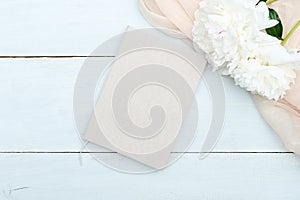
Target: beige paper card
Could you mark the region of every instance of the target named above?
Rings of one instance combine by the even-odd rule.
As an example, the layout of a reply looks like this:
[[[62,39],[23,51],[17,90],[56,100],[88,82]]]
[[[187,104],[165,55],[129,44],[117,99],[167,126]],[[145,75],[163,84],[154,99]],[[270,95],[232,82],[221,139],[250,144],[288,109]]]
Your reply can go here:
[[[132,30],[125,33],[119,49],[119,54],[111,65],[101,90],[100,96],[96,104],[94,112],[85,134],[85,140],[104,147],[151,167],[158,169],[164,168],[169,162],[171,152],[181,131],[186,117],[189,113],[194,100],[194,93],[200,80],[202,72],[206,63],[202,55],[196,54],[190,46],[184,45],[182,41],[178,41],[178,44],[169,41],[151,31],[145,30]],[[187,147],[192,138],[187,138],[182,147]],[[192,130],[196,129],[196,124],[191,122],[192,126]],[[193,120],[197,120],[197,113],[194,113]]]

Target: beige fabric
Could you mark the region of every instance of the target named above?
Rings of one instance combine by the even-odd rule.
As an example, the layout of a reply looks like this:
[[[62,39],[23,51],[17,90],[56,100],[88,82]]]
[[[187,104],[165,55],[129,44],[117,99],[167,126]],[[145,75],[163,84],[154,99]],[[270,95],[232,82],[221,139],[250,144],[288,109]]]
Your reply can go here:
[[[253,97],[258,109],[266,121],[278,134],[283,141],[287,149],[300,155],[300,72],[299,70],[295,83],[289,91],[284,99],[278,102],[267,100],[259,96],[253,96]],[[140,4],[142,9],[142,12],[149,23],[156,27],[164,27],[169,28],[177,32],[181,32],[187,37],[191,39],[192,35],[191,33],[193,25],[194,13],[197,10],[200,0],[140,0]],[[300,0],[280,0],[272,4],[272,7],[278,11],[284,26],[284,37],[300,18],[300,13],[297,8],[300,8]],[[299,28],[291,38],[286,45],[289,47],[300,49],[300,30]]]
[[[171,29],[175,34],[177,33],[178,35],[183,34],[190,39],[192,38],[192,31],[194,16],[194,12],[198,9],[199,1],[201,0],[140,0],[140,5],[141,11],[144,16],[152,26],[160,28],[161,27]]]
[[[287,91],[286,97],[282,100],[278,102],[266,100],[260,97],[254,96],[254,100],[260,112],[265,119],[268,123],[278,134],[283,141],[287,149],[300,155],[300,71],[297,72],[297,77],[294,84],[291,89]],[[281,0],[283,1],[278,1],[272,4],[272,8],[278,11],[284,27],[284,35],[285,37],[288,33],[297,22],[300,18],[300,14],[298,10],[300,6],[300,0]],[[300,29],[298,29],[290,39],[286,45],[288,47],[300,49]]]
[[[181,34],[181,33],[177,27],[166,17],[162,14],[157,5],[155,1],[156,0],[140,0],[140,8],[142,13],[149,23],[155,27],[162,27],[170,29]]]

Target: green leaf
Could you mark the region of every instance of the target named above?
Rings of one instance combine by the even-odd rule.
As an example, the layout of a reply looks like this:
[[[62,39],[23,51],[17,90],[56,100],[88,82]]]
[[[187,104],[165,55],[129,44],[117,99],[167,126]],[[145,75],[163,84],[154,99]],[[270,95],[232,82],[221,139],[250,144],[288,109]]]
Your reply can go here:
[[[269,15],[270,19],[273,19],[278,21],[279,22],[276,26],[266,29],[266,32],[270,35],[275,37],[281,40],[282,40],[283,30],[283,26],[279,16],[277,12],[274,10],[270,8],[269,9]]]
[[[257,4],[257,5],[261,2],[267,2],[267,0],[260,0]]]

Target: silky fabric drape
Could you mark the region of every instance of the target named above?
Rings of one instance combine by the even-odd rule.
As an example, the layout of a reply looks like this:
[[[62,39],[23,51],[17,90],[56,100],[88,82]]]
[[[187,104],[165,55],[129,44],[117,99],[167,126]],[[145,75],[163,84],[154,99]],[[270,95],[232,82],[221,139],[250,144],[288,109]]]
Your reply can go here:
[[[277,101],[268,100],[258,95],[253,95],[253,98],[259,111],[266,121],[280,137],[288,150],[300,155],[300,71],[297,71],[297,77],[291,89],[287,91],[287,94],[284,99]],[[141,0],[139,2],[141,11],[150,24],[157,28],[161,27],[173,30],[168,33],[174,36],[182,34],[186,36],[187,38],[192,39],[192,31],[195,11],[199,8],[199,4],[201,0]],[[297,8],[300,8],[300,0],[279,0],[271,5],[279,14],[284,27],[284,36],[286,36],[289,31],[300,19],[300,13]],[[300,49],[300,30],[299,28],[286,44],[287,47]]]

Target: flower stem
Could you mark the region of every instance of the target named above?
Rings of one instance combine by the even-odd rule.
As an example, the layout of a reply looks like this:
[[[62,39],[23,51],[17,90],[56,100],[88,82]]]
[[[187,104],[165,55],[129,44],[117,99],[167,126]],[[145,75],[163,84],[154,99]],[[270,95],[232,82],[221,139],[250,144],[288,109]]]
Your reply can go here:
[[[300,19],[290,31],[286,37],[285,37],[281,43],[282,46],[284,46],[294,33],[299,27],[300,25]]]
[[[266,4],[269,5],[277,1],[278,0],[267,0]]]

